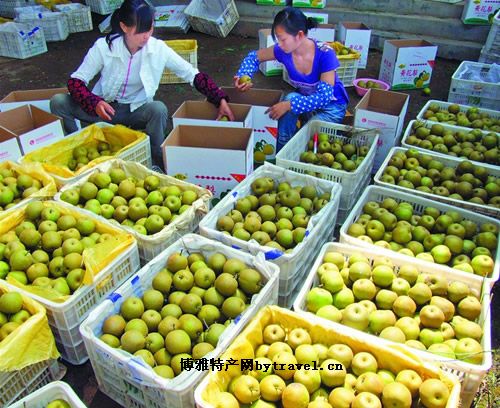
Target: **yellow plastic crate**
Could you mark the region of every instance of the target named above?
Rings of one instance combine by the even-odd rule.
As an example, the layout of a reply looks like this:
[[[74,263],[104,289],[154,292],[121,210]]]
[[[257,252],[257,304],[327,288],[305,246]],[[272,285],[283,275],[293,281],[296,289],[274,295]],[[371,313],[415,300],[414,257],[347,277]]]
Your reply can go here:
[[[197,40],[193,39],[188,39],[184,40],[168,40],[164,42],[184,59],[188,62],[196,69],[198,64],[197,57]],[[165,69],[159,84],[187,83],[182,79],[169,70]]]

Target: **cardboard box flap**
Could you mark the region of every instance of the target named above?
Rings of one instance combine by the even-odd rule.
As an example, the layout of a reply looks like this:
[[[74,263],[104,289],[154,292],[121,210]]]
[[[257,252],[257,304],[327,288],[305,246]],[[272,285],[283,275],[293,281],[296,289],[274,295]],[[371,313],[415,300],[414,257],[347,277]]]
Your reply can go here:
[[[184,125],[180,125],[176,127],[162,145],[169,146],[194,147],[233,150],[245,150],[252,135],[252,129],[242,128],[210,127],[205,127]]]
[[[27,132],[53,122],[57,119],[57,117],[31,105],[25,105],[0,114],[0,127],[4,127],[10,130],[17,135],[21,135]]]
[[[425,40],[419,40],[387,40],[387,42],[391,44],[397,48],[418,47],[436,47],[435,45]]]
[[[222,87],[223,91],[227,94],[231,103],[242,104],[257,106],[271,106],[277,103],[282,99],[283,95],[283,91],[279,90],[259,89],[251,89],[245,92],[241,92],[236,89],[232,87]]]
[[[174,118],[188,118],[192,119],[215,120],[218,114],[218,109],[211,103],[204,101],[184,101],[172,116]],[[235,120],[241,122],[245,121],[251,109],[251,105],[228,103],[235,117]]]
[[[0,127],[0,143],[4,142],[11,139],[16,138],[17,141],[17,139],[15,134],[7,129],[6,129],[1,126]]]
[[[376,89],[370,89],[361,100],[356,107],[356,109],[364,109],[380,113],[384,113],[398,116],[404,107],[406,102],[409,97],[407,94],[389,91],[385,91]]]
[[[55,88],[53,89],[30,90],[20,91],[15,91],[11,92],[2,99],[1,98],[0,103],[29,101],[44,100],[50,99],[54,95],[62,93],[68,93],[68,88]]]
[[[371,29],[364,24],[360,22],[341,22],[340,24],[346,28],[346,29],[359,30],[369,30]]]

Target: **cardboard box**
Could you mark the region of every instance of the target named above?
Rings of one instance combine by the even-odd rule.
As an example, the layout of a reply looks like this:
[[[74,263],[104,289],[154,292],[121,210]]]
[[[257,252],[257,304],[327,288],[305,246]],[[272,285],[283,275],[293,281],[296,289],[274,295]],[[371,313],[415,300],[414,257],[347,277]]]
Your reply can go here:
[[[339,41],[346,46],[360,53],[361,57],[358,61],[358,68],[366,68],[370,43],[371,31],[365,24],[358,22],[340,22],[338,26],[338,41]]]
[[[326,0],[292,0],[292,6],[295,7],[318,8],[324,8],[326,5]]]
[[[283,96],[283,91],[279,90],[257,89],[251,89],[245,92],[238,92],[235,88],[221,87],[229,97],[229,99],[232,103],[252,105],[252,120],[254,135],[254,152],[264,152],[266,159],[271,159],[275,157],[278,121],[271,119],[266,112],[268,108],[282,100]]]
[[[462,16],[462,20],[464,24],[485,25],[491,25],[495,14],[500,8],[500,0],[466,0]]]
[[[26,105],[8,111],[0,113],[0,127],[4,136],[8,135],[18,138],[22,153],[26,154],[41,147],[46,146],[62,139],[64,136],[61,119],[53,114],[44,111],[32,105]]]
[[[367,128],[367,129],[376,128],[380,129],[380,134],[373,169],[373,174],[381,166],[389,151],[398,141],[402,133],[404,121],[409,101],[409,95],[402,93],[374,89],[370,89],[355,107],[354,118],[354,127]]]
[[[0,100],[0,112],[4,112],[21,106],[29,104],[50,113],[50,100],[52,96],[62,93],[68,93],[68,88],[55,88],[53,89],[27,90],[21,91],[14,91],[7,94],[4,98]]]
[[[0,127],[0,163],[7,161],[17,161],[22,155],[21,147],[20,147],[18,138],[14,136],[8,131]]]
[[[163,155],[164,167],[168,175],[180,177],[184,180],[203,187],[209,189],[216,198],[221,198],[253,171],[253,157],[252,153],[253,141],[253,129],[240,128],[206,127],[180,125],[173,129],[161,146]]]
[[[332,24],[319,24],[317,28],[311,29],[308,32],[308,37],[317,41],[328,42],[333,42],[335,39],[335,26]]]
[[[392,90],[422,88],[428,86],[430,82],[438,47],[425,40],[385,40],[382,61],[380,66],[379,79],[390,84]]]
[[[184,13],[184,9],[188,6],[184,5],[170,5],[166,6],[155,6],[154,28],[164,28],[172,31],[176,31],[185,33],[189,30],[190,26],[187,17]]]
[[[237,127],[252,128],[252,107],[249,105],[245,105],[230,103],[228,103],[235,117],[235,121],[216,121],[215,119],[218,114],[218,110],[212,103],[205,101],[184,101],[172,116],[173,126],[174,127],[181,125],[206,126],[227,127]]]
[[[273,61],[267,61],[260,64],[259,68],[262,73],[267,76],[277,76],[282,75],[283,68],[282,64],[275,60]],[[261,29],[258,31],[259,43],[259,49],[267,48],[275,44],[271,34],[271,29]]]
[[[328,13],[308,12],[304,11],[303,13],[306,17],[310,17],[313,18],[318,21],[319,24],[327,24],[328,22],[329,17]]]
[[[280,6],[286,6],[287,1],[285,0],[256,0],[256,4],[259,5]]]

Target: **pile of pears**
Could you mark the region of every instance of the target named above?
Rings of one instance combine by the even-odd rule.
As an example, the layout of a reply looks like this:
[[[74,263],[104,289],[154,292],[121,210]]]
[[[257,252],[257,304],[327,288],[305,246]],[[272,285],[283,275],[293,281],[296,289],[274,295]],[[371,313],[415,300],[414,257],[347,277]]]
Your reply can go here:
[[[267,246],[288,252],[301,243],[305,236],[307,226],[311,215],[320,211],[322,207],[328,203],[331,193],[319,193],[314,186],[297,186],[293,187],[287,182],[276,183],[271,177],[261,177],[254,180],[251,185],[252,194],[238,199],[233,210],[218,218],[216,228],[224,233],[245,241],[254,240],[263,246]]]
[[[63,399],[57,399],[50,401],[46,406],[46,408],[70,408],[72,407],[70,403]]]
[[[383,89],[381,84],[380,84],[377,82],[370,80],[366,81],[358,81],[357,84],[359,87],[367,89]]]
[[[426,207],[420,216],[414,210],[412,204],[405,202],[398,202],[391,198],[386,198],[382,202],[370,201],[363,205],[363,212],[347,229],[348,235],[358,238],[366,242],[407,255],[428,261],[449,266],[455,269],[485,277],[489,277],[493,272],[499,232],[496,224],[488,222],[478,225],[473,221],[466,219],[458,212],[454,210],[443,212],[433,207]]]
[[[466,160],[461,161],[456,167],[445,166],[440,160],[415,149],[394,152],[381,176],[381,181],[413,190],[417,190],[463,201],[500,208],[500,178],[490,175],[488,169]]]
[[[369,152],[370,146],[357,146],[351,143],[347,143],[342,139],[330,139],[329,135],[325,133],[318,133],[318,140],[317,153],[314,153],[314,134],[310,139],[307,145],[307,150],[300,155],[300,161],[302,162],[324,166],[337,170],[343,170],[349,172],[354,172],[359,166]]]
[[[431,103],[423,115],[424,119],[436,122],[441,122],[453,125],[477,129],[488,130],[494,132],[500,132],[500,120],[492,117],[487,113],[482,111],[476,107],[470,107],[465,111],[461,111],[460,106],[456,104],[452,104],[442,110],[439,105],[435,103]]]
[[[158,176],[150,175],[142,179],[127,176],[123,169],[116,167],[107,172],[97,171],[91,174],[87,181],[80,186],[63,191],[60,197],[63,201],[88,210],[107,219],[113,219],[120,224],[132,228],[142,235],[152,235],[158,233],[166,226],[170,224],[186,210],[198,199],[198,195],[195,191],[174,185],[160,186],[161,182]]]
[[[278,323],[271,323],[262,329],[262,342],[257,344],[252,366],[246,370],[233,374],[226,391],[221,391],[211,396],[211,401],[214,407],[236,408],[246,406],[269,408],[275,407],[292,408],[373,408],[392,407],[409,408],[413,406],[422,406],[428,408],[445,408],[451,393],[447,385],[438,378],[424,378],[413,369],[391,370],[385,368],[387,362],[379,361],[375,355],[368,351],[357,351],[346,344],[333,342],[327,338],[314,339],[304,327],[284,327]]]
[[[0,295],[0,343],[11,333],[24,323],[28,319],[31,317],[31,313],[23,308],[23,300],[21,294],[15,291],[9,291],[11,292],[6,292]]]
[[[451,281],[437,274],[422,273],[410,263],[396,268],[390,258],[384,257],[375,258],[373,262],[361,253],[354,253],[348,257],[338,252],[326,252],[316,272],[318,285],[312,288],[306,296],[306,310],[319,316],[380,337],[449,358],[456,359],[475,364],[481,364],[483,360],[483,350],[480,342],[483,335],[482,326],[476,322],[481,312],[481,303],[466,283],[459,281]]]
[[[85,248],[92,247],[108,240],[115,240],[114,236],[108,233],[100,233],[96,224],[93,220],[85,216],[75,217],[69,214],[64,214],[60,206],[55,203],[47,205],[40,201],[33,201],[26,206],[24,220],[15,228],[0,236],[0,279],[12,278],[25,285],[31,285],[51,289],[62,295],[70,295],[81,286],[85,271],[82,255]]]
[[[123,146],[116,144],[110,144],[104,141],[100,141],[96,146],[78,146],[73,149],[72,154],[72,158],[68,161],[67,165],[69,169],[73,171],[77,171],[81,168],[86,165],[91,161],[96,159],[102,156],[113,156],[117,152],[123,148]]]
[[[41,181],[27,174],[19,173],[13,169],[3,168],[0,171],[0,211],[6,210],[20,202],[20,201],[29,197],[35,193],[43,187]]]
[[[474,129],[470,131],[461,130],[457,131],[446,129],[440,124],[433,124],[420,121],[415,121],[412,126],[410,133],[406,141],[409,145],[416,146],[423,149],[431,150],[438,153],[475,161],[488,163],[496,165],[500,165],[500,134],[492,132],[485,134],[479,129]]]
[[[145,291],[141,298],[133,296],[125,299],[120,308],[120,313],[105,318],[100,339],[113,348],[119,348],[142,358],[159,375],[166,378],[173,378],[182,372],[181,359],[200,359],[216,348],[219,338],[231,321],[241,315],[250,304],[252,296],[259,293],[265,282],[260,272],[236,258],[229,258],[218,252],[205,257],[202,253],[192,253],[188,255],[176,252],[168,257],[166,265],[152,280],[152,288]]]

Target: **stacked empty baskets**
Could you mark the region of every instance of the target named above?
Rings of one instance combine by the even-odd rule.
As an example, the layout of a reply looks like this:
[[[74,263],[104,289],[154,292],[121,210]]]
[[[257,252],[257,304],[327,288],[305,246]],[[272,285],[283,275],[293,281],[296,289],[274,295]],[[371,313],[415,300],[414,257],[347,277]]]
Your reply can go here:
[[[0,16],[11,18],[15,18],[15,8],[26,6],[32,6],[36,4],[35,0],[0,0]]]
[[[63,41],[67,39],[69,35],[69,28],[67,16],[63,13],[59,12],[52,12],[44,7],[42,6],[31,6],[16,8],[16,16],[15,21],[33,27],[37,26],[43,29],[46,42],[57,41]]]
[[[500,63],[500,9],[494,17],[490,31],[484,46],[482,49],[479,60],[479,62],[488,63]]]
[[[91,8],[92,12],[103,15],[111,14],[115,10],[119,8],[123,2],[123,0],[85,0],[85,3]]]
[[[69,32],[72,33],[90,31],[93,29],[93,25],[91,15],[91,11],[90,7],[81,4],[75,3],[70,4],[63,4],[54,6],[55,11],[64,13],[67,17],[69,26]]]
[[[43,30],[38,27],[31,27],[27,25],[11,22],[0,24],[0,56],[13,58],[24,59],[47,52],[47,46]]]

